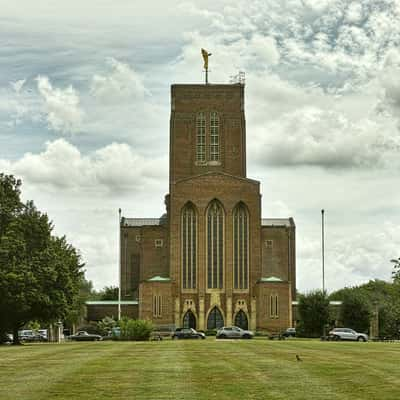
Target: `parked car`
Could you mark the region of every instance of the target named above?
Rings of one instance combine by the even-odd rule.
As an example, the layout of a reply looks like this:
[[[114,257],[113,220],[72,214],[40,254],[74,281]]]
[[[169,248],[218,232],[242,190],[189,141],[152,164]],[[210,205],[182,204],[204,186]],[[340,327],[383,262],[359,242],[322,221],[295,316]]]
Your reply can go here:
[[[202,332],[197,332],[195,329],[191,328],[177,328],[173,334],[171,339],[205,339],[206,337],[204,333]]]
[[[68,337],[70,340],[81,341],[98,341],[102,340],[102,336],[95,334],[89,334],[88,332],[84,331],[78,331],[77,333]]]
[[[296,329],[294,328],[288,328],[280,335],[287,338],[288,337],[295,337],[296,335]]]
[[[5,333],[1,334],[0,332],[0,335],[3,335],[0,338],[0,344],[11,344],[13,341],[13,335],[8,333]]]
[[[41,335],[44,340],[47,341],[48,339],[48,330],[46,329],[39,329],[37,332]]]
[[[30,330],[22,330],[18,332],[18,336],[20,340],[20,341],[27,342],[40,342],[47,341],[47,337],[46,337],[38,331]]]
[[[223,327],[217,331],[216,338],[219,339],[230,338],[247,339],[251,339],[255,336],[253,332],[248,330],[244,330],[238,327],[234,326],[229,326],[231,327]]]
[[[368,341],[368,335],[367,335],[363,333],[359,333],[349,328],[335,328],[329,332],[329,338],[332,340],[342,340],[357,341],[361,341],[365,342]]]

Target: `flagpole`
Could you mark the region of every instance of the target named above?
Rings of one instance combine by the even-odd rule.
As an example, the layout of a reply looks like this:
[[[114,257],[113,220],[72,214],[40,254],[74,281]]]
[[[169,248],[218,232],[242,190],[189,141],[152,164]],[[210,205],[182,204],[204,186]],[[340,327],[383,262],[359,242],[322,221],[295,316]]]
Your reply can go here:
[[[324,259],[325,255],[324,234],[324,216],[325,210],[323,209],[321,210],[322,226],[322,289],[325,294],[325,261]]]
[[[121,208],[119,208],[118,212],[119,216],[118,221],[119,238],[118,255],[118,305],[118,322],[121,318]]]

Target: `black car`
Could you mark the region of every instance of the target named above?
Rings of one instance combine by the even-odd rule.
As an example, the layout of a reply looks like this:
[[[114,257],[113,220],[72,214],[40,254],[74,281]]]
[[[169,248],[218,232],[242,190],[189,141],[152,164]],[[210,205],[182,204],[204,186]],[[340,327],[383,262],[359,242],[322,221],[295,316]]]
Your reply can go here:
[[[284,331],[281,335],[281,336],[286,337],[295,337],[296,335],[296,329],[294,328],[287,328],[286,331]]]
[[[177,328],[175,332],[173,333],[172,338],[173,339],[204,339],[206,338],[205,334],[201,332],[197,332],[195,329],[191,328]]]
[[[102,340],[102,336],[95,334],[89,334],[88,332],[84,331],[79,331],[74,335],[72,335],[68,337],[68,339],[78,341],[97,341]]]

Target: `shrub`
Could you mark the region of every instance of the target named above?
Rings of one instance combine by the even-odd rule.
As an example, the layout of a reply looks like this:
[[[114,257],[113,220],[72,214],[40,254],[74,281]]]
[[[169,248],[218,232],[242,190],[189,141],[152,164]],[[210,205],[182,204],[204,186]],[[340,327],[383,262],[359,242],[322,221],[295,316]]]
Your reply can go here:
[[[125,340],[144,341],[149,340],[151,334],[154,328],[151,321],[143,320],[137,320],[125,318],[120,319],[120,340]]]
[[[211,330],[207,330],[205,333],[206,336],[216,336],[217,330],[215,329],[210,329]]]
[[[112,317],[105,316],[102,320],[97,323],[97,325],[103,336],[108,335],[111,331],[112,333],[112,329],[116,327],[117,323]]]

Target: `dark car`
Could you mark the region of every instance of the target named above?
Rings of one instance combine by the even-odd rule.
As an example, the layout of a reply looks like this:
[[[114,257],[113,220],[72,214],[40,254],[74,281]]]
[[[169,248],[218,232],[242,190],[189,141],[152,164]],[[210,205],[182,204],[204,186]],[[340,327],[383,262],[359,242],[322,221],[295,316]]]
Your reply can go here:
[[[197,332],[195,329],[191,328],[177,328],[173,334],[171,339],[204,339],[206,338],[205,334],[201,332]]]
[[[102,340],[102,336],[95,334],[89,334],[88,332],[84,331],[79,331],[74,335],[72,335],[68,337],[68,339],[78,341],[98,341]]]
[[[296,335],[296,329],[294,328],[288,328],[280,335],[286,338],[291,337],[295,337]]]

